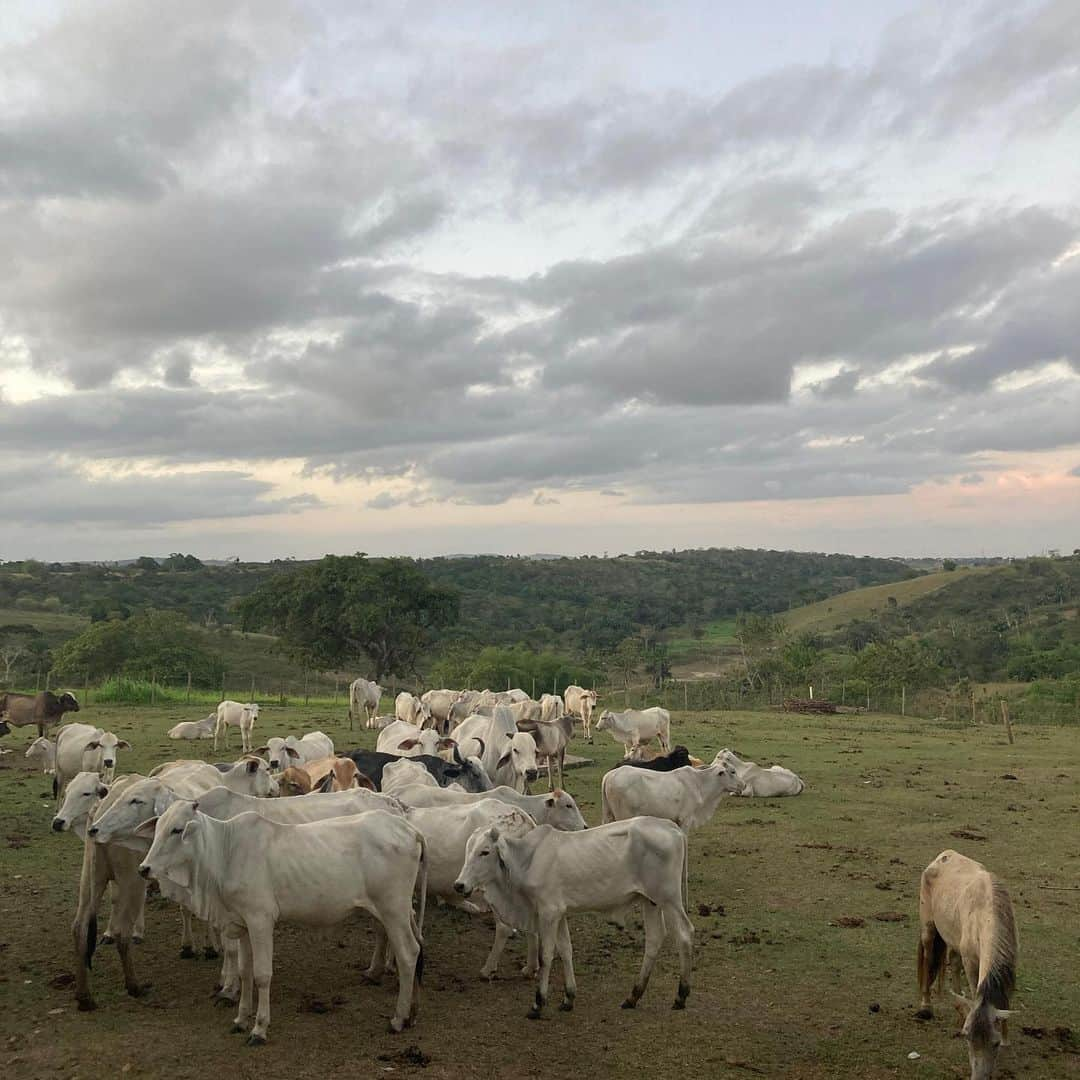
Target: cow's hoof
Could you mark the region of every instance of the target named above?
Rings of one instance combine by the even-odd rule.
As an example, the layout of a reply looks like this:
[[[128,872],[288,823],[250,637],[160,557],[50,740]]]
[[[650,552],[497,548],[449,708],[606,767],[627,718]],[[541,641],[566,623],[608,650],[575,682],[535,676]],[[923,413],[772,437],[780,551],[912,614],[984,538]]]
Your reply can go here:
[[[626,998],[621,1005],[621,1009],[632,1009],[636,1008],[637,1002],[631,998]]]
[[[251,1034],[246,1041],[246,1045],[250,1047],[254,1047],[266,1045],[267,1040],[265,1036],[255,1034]]]
[[[542,1014],[540,1009],[534,1006],[527,1014],[527,1018],[531,1020],[538,1020],[541,1018]]]
[[[685,999],[681,998],[676,998],[672,1005],[672,1010],[684,1010],[686,1007],[686,1003]]]
[[[143,936],[139,935],[134,935],[132,938],[132,943],[136,945],[141,945],[143,942]]]
[[[196,955],[195,950],[189,945],[183,945],[180,951],[180,958],[185,959],[193,959]]]
[[[565,1012],[569,1012],[573,1010],[574,1006],[572,1001],[564,1000],[559,1005],[559,1010]]]
[[[106,933],[102,935],[100,941],[100,945],[111,945],[115,944],[115,939],[110,933]]]
[[[921,1007],[915,1014],[915,1018],[919,1020],[926,1021],[933,1019],[933,1010],[929,1007]]]
[[[239,1034],[247,1031],[247,1026],[238,1022],[234,1022],[230,1030],[230,1034]]]
[[[369,970],[366,970],[361,973],[360,978],[362,982],[373,985],[380,985],[381,983],[382,973],[373,973]]]
[[[136,984],[126,987],[127,993],[131,996],[136,998],[145,996],[152,988],[152,983],[144,983],[142,984]]]
[[[94,1011],[97,1007],[96,1002],[91,998],[77,999],[77,1010],[83,1012]]]
[[[394,1034],[398,1034],[402,1033],[405,1027],[405,1022],[395,1016],[389,1021],[388,1028],[389,1033]]]
[[[207,946],[202,953],[205,960],[215,960],[219,958],[220,954],[218,950],[212,947]]]

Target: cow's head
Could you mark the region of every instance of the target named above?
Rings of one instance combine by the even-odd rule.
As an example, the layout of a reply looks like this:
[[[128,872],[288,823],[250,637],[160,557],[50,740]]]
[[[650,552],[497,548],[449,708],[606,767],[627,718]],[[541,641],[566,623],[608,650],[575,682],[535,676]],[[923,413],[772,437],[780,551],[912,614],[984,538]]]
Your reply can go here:
[[[733,767],[714,761],[713,765],[705,766],[695,771],[710,774],[721,792],[739,795],[745,790],[745,783],[741,780]]]
[[[461,896],[468,897],[475,891],[506,875],[508,866],[503,849],[506,844],[497,825],[480,827],[472,834],[467,843],[463,866],[454,884],[455,891]]]
[[[261,758],[248,754],[223,773],[223,783],[235,792],[261,797],[273,797],[279,795],[279,786],[277,781],[271,774],[268,763]]]
[[[113,733],[105,731],[100,733],[97,737],[87,744],[85,749],[89,751],[98,751],[100,755],[102,777],[107,784],[112,781],[117,760],[118,750],[122,748],[130,750],[131,746],[126,740],[120,739]]]
[[[278,737],[273,737],[268,740],[267,744],[254,751],[255,754],[266,754],[269,767],[272,772],[281,773],[291,765],[299,761],[301,754],[292,746],[288,744],[286,739]]]
[[[972,1080],[991,1080],[995,1070],[998,1053],[1006,1041],[1007,1020],[1012,1011],[997,1008],[984,998],[975,1003],[959,994],[953,993],[954,1002],[958,1013],[963,1019],[962,1031],[967,1043]]]
[[[76,712],[80,711],[80,706],[78,701],[74,695],[70,692],[66,692],[58,698],[58,703],[62,711],[67,712]]]
[[[604,710],[600,715],[596,723],[597,730],[605,730],[612,726],[612,721],[615,715],[609,710]]]
[[[309,774],[301,768],[289,767],[283,771],[278,778],[279,795],[283,797],[289,797],[311,793],[311,782]]]
[[[58,832],[67,831],[85,822],[101,800],[108,794],[108,787],[103,784],[97,771],[84,771],[77,774],[68,784],[63,802],[52,822],[52,829]]]
[[[167,880],[183,888],[191,887],[191,841],[201,825],[197,801],[177,800],[160,817],[142,826],[143,834],[153,829],[153,840],[146,856],[138,867],[141,876]]]
[[[97,843],[119,843],[137,838],[148,841],[153,835],[153,825],[146,830],[146,823],[151,823],[170,805],[174,797],[162,781],[154,777],[132,783],[123,793],[118,795],[110,807],[95,820],[88,833]]]
[[[5,736],[10,734],[10,728],[6,721],[0,720],[0,736]]]
[[[554,789],[543,800],[541,809],[535,816],[538,823],[549,825],[562,831],[578,831],[586,829],[587,825],[573,797],[567,792],[560,789]]]
[[[507,732],[506,737],[508,741],[497,763],[497,769],[509,768],[513,771],[514,786],[523,791],[526,784],[535,779],[538,774],[536,758],[536,745],[531,735],[523,732]]]

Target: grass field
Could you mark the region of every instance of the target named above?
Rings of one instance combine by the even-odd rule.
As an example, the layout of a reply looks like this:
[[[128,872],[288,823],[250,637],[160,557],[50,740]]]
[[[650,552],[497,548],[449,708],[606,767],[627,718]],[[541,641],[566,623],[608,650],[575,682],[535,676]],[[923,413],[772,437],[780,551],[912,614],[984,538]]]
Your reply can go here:
[[[677,968],[673,949],[666,946],[647,994],[634,1014],[618,1008],[641,959],[642,935],[585,915],[571,921],[579,986],[576,1011],[531,1023],[524,1017],[533,995],[505,958],[501,981],[486,985],[476,976],[491,939],[485,923],[443,910],[428,910],[426,970],[418,1026],[400,1037],[385,1034],[393,991],[360,983],[372,937],[367,921],[323,935],[282,926],[277,935],[270,1046],[254,1051],[228,1032],[232,1013],[209,1002],[217,967],[203,960],[179,961],[179,916],[159,900],[149,904],[146,942],[135,950],[139,977],[154,986],[141,1000],[124,996],[114,949],[99,949],[92,974],[99,1010],[78,1014],[72,998],[70,932],[81,849],[74,837],[50,833],[49,780],[24,769],[25,731],[3,740],[18,752],[0,758],[0,798],[3,918],[0,922],[0,1060],[6,1077],[206,1077],[208,1068],[223,1076],[277,1078],[316,1075],[463,1077],[640,1077],[656,1068],[676,1077],[916,1077],[922,1080],[967,1077],[966,1053],[947,1004],[931,1024],[915,1021],[915,919],[919,870],[942,849],[953,846],[985,862],[1009,883],[1022,940],[1018,993],[1000,1077],[1080,1077],[1080,1034],[1065,1032],[1080,1019],[1076,963],[1080,931],[1080,779],[1072,730],[1022,726],[1012,747],[997,728],[950,727],[888,716],[807,717],[727,712],[714,717],[675,714],[676,738],[704,757],[727,744],[762,762],[782,760],[809,782],[803,797],[778,800],[729,799],[691,841],[690,914],[696,927],[695,984],[685,1013],[671,1012]],[[110,726],[136,746],[120,764],[140,770],[210,744],[172,743],[163,734],[172,723],[195,713],[90,707],[78,718]],[[344,731],[344,710],[267,707],[261,712],[258,737],[318,726],[343,746],[373,741]],[[566,775],[590,824],[599,821],[599,778],[616,757],[614,744],[601,737],[588,752],[596,762]],[[551,997],[557,1002],[562,973],[556,964]]]

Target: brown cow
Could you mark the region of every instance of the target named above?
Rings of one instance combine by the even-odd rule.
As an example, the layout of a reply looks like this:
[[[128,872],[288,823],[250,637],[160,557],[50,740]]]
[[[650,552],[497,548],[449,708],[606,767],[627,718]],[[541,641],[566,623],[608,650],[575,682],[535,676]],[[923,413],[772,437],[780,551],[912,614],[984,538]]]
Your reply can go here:
[[[79,712],[80,708],[78,701],[70,691],[58,696],[50,691],[43,691],[33,695],[10,692],[0,694],[0,718],[5,718],[12,727],[37,725],[39,737],[44,736],[49,725],[58,723],[66,712]]]
[[[327,757],[297,766],[291,766],[278,777],[281,796],[302,795],[317,791],[325,793],[348,790],[352,788],[365,788],[376,791],[374,783],[359,771],[355,763],[350,758]]]

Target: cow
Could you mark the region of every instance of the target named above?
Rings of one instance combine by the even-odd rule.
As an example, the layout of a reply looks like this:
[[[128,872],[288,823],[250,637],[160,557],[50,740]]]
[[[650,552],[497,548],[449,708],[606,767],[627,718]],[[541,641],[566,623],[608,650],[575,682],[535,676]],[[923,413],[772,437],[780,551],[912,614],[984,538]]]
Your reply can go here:
[[[442,788],[456,781],[467,791],[480,792],[490,789],[491,782],[482,764],[475,758],[464,757],[456,747],[453,762],[448,762],[438,757],[423,755],[410,759],[423,765]],[[362,773],[370,778],[378,790],[382,790],[382,775],[384,767],[390,763],[402,760],[400,755],[364,750],[352,750],[345,755],[352,759]]]
[[[614,768],[603,776],[601,784],[602,804],[602,821],[606,823],[646,815],[668,819],[687,832],[703,825],[711,818],[724,795],[740,793],[742,784],[733,768],[715,762],[708,766],[679,768],[670,772],[659,772],[638,768]]]
[[[36,725],[39,737],[44,736],[49,725],[59,723],[66,712],[80,712],[80,705],[74,695],[69,692],[57,695],[47,690],[32,695],[13,692],[0,693],[0,719],[6,719],[11,726],[16,727]]]
[[[745,786],[739,794],[749,797],[770,797],[797,796],[805,790],[805,783],[799,776],[790,770],[777,765],[766,768],[740,758],[732,751],[725,748],[718,752],[714,761],[731,766]]]
[[[179,722],[170,729],[167,734],[170,739],[179,740],[188,740],[209,739],[213,738],[217,719],[216,713],[211,713],[201,721],[187,721]]]
[[[420,698],[421,703],[427,707],[437,729],[444,734],[450,731],[450,714],[453,707],[460,699],[464,691],[457,691],[446,689],[435,689],[426,691]]]
[[[43,736],[34,740],[25,753],[25,757],[34,765],[40,764],[43,773],[47,775],[56,773],[56,741]]]
[[[494,785],[506,784],[524,793],[529,782],[537,776],[536,743],[530,735],[518,731],[512,714],[507,708],[497,707],[493,716],[473,715],[454,728],[451,735],[463,753],[472,754],[481,747],[479,756],[487,773]]]
[[[687,839],[675,824],[652,817],[640,817],[569,834],[544,825],[513,837],[497,825],[479,830],[469,838],[464,865],[454,887],[466,899],[479,889],[501,923],[538,933],[540,966],[531,1019],[539,1019],[547,1000],[551,967],[556,949],[564,966],[565,988],[560,1010],[573,1009],[576,989],[567,916],[583,912],[610,912],[643,899],[646,942],[641,971],[622,1007],[634,1008],[644,992],[667,931],[674,933],[680,960],[680,977],[674,1008],[683,1009],[691,988],[693,928],[684,907],[681,890],[687,863]]]
[[[507,786],[500,786],[481,793],[462,792],[415,783],[394,786],[393,794],[408,807],[430,807],[467,805],[485,798],[494,798],[524,811],[538,824],[546,824],[563,831],[578,831],[586,828],[586,823],[574,799],[568,792],[557,790],[544,794],[524,795]]]
[[[660,772],[670,772],[680,768],[703,764],[700,760],[690,755],[687,747],[678,744],[668,754],[649,757],[633,756],[616,763],[615,768],[628,766]],[[645,748],[639,748],[638,754],[643,752]]]
[[[529,699],[508,705],[498,706],[480,706],[478,715],[493,716],[495,708],[502,708],[514,718],[516,724],[520,724],[522,721],[539,722],[542,715],[542,706],[540,702]]]
[[[53,783],[53,793],[59,803],[68,782],[80,771],[93,771],[99,773],[107,785],[113,778],[118,748],[131,749],[130,744],[126,740],[118,739],[114,733],[86,724],[67,724],[58,731],[56,743],[56,762]]]
[[[370,729],[373,725],[372,721],[377,711],[384,690],[375,682],[360,677],[351,683],[349,691],[349,706],[348,715],[350,731],[353,727],[354,719],[365,716],[365,726]]]
[[[272,776],[267,762],[261,758],[253,755],[247,755],[231,765],[219,767],[202,761],[180,760],[164,763],[151,770],[148,777],[163,779],[167,785],[175,790],[194,793],[219,785],[225,785],[234,790],[263,797],[276,797],[279,793],[278,781]]]
[[[334,745],[330,737],[320,731],[306,733],[301,739],[291,735],[283,738],[275,737],[268,739],[266,745],[252,752],[256,754],[266,754],[272,772],[282,772],[291,765],[302,765],[307,762],[334,756]]]
[[[563,695],[566,713],[572,716],[579,717],[582,721],[583,733],[586,739],[591,743],[592,739],[591,725],[593,712],[597,703],[597,692],[593,689],[587,690],[577,685],[570,685],[565,690]]]
[[[251,753],[251,731],[259,715],[259,706],[255,703],[242,703],[226,700],[218,704],[214,737],[214,750],[217,751],[219,736],[224,736],[224,746],[228,748],[229,728],[236,727],[240,729],[243,753]]]
[[[404,757],[385,765],[382,772],[382,791],[386,793],[392,793],[401,788],[412,785],[421,785],[440,790],[440,786],[434,776],[420,763],[412,759]]]
[[[629,757],[642,742],[647,742],[655,738],[665,752],[670,751],[670,713],[661,707],[655,706],[644,710],[627,709],[621,712],[606,710],[602,712],[596,725],[597,731],[610,730],[613,738],[624,745],[624,756]]]
[[[459,723],[474,713],[476,709],[481,703],[481,692],[469,690],[459,691],[458,699],[453,703],[448,711],[445,731],[450,731]]]
[[[417,697],[407,691],[400,691],[395,700],[395,718],[420,728],[429,726],[431,719],[430,709]]]
[[[563,772],[566,748],[573,735],[573,717],[563,715],[554,720],[532,722],[518,721],[518,729],[530,735],[535,742],[538,760],[546,760],[550,789],[563,786]],[[553,762],[558,775],[558,784],[553,779]]]
[[[297,825],[278,824],[253,813],[243,813],[226,821],[217,821],[187,802],[174,802],[157,821],[151,849],[139,867],[141,875],[169,881],[188,892],[194,910],[220,924],[227,937],[240,939],[241,998],[233,1029],[245,1029],[253,1018],[253,989],[259,994],[248,1044],[265,1044],[269,1022],[274,930],[278,921],[323,927],[339,924],[359,909],[370,911],[383,928],[396,961],[400,990],[389,1030],[399,1033],[416,1018],[415,986],[421,974],[423,900],[418,931],[413,929],[412,896],[419,882],[422,897],[426,891],[426,854],[423,836],[403,819],[381,811]]]
[[[376,749],[381,752],[390,753],[411,757],[422,755],[441,756],[449,760],[456,743],[451,739],[443,737],[433,728],[422,728],[414,724],[398,719],[383,728],[377,739]]]
[[[558,695],[543,693],[540,698],[541,714],[540,719],[544,722],[552,722],[560,718],[564,714],[565,708],[562,697]]]
[[[289,766],[278,778],[281,796],[305,795],[314,792],[336,792],[359,788],[375,791],[375,785],[369,778],[360,773],[352,759],[343,757],[327,757],[298,766]]]

